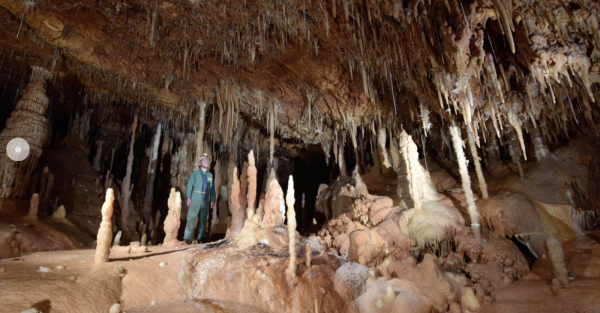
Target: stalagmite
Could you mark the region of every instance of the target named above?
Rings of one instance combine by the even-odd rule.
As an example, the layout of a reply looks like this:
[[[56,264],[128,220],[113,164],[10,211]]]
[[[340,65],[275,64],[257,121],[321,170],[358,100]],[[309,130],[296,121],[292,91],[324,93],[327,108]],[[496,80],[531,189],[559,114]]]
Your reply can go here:
[[[288,188],[286,197],[287,211],[287,220],[289,239],[289,251],[290,257],[289,266],[290,276],[295,279],[296,275],[297,262],[296,247],[296,216],[294,208],[295,201],[294,194],[294,185],[293,178],[290,174],[288,185]]]
[[[459,127],[453,122],[450,128],[452,139],[456,154],[459,167],[459,171],[461,176],[463,190],[464,190],[467,203],[469,216],[471,220],[471,228],[476,239],[481,243],[480,233],[479,216],[475,203],[474,195],[472,189],[467,167],[467,160],[463,150],[463,140],[462,140]]]
[[[130,191],[132,170],[134,155],[134,150],[135,136],[137,125],[138,119],[138,115],[136,114],[133,119],[133,122],[131,128],[131,137],[129,153],[127,163],[126,175],[124,179],[122,191],[123,197],[122,203],[121,218],[121,227],[126,240],[129,240],[131,230],[129,224],[129,214],[130,216],[129,207]]]
[[[119,246],[121,242],[122,232],[120,229],[115,236],[113,244],[113,246]]]
[[[488,194],[487,185],[482,171],[480,161],[482,160],[478,156],[474,138],[472,132],[469,130],[467,130],[468,140],[470,149],[474,162],[477,178],[479,183],[479,187],[482,194],[482,199],[488,199]]]
[[[552,233],[548,233],[545,242],[545,247],[549,257],[554,276],[558,279],[563,287],[567,287],[569,284],[568,270],[567,270],[564,258],[564,252],[561,243],[557,237]]]
[[[273,179],[269,184],[267,193],[265,197],[264,210],[264,216],[262,220],[262,227],[271,227],[284,224],[285,203],[283,196],[283,192],[277,180]]]
[[[255,212],[255,207],[257,191],[257,169],[255,165],[255,162],[253,150],[251,150],[248,156],[248,167],[247,176],[248,181],[247,202],[247,219],[252,220],[254,216]]]
[[[32,174],[42,153],[42,148],[47,142],[50,136],[48,125],[48,121],[45,116],[49,103],[49,99],[45,92],[45,82],[49,75],[49,71],[34,65],[31,80],[23,91],[21,100],[18,101],[10,116],[6,121],[6,126],[0,134],[0,184],[1,190],[0,197],[7,198],[17,198],[22,199],[28,197],[27,192]],[[29,146],[29,154],[24,160],[16,161],[9,158],[6,149],[10,141],[18,138],[25,140]]]
[[[30,204],[28,213],[28,217],[34,219],[38,219],[39,203],[39,196],[36,192],[35,194],[33,194],[31,199],[30,200]]]
[[[113,189],[109,188],[106,192],[106,196],[105,201],[102,207],[102,221],[99,228],[97,236],[97,242],[95,256],[95,262],[99,263],[104,262],[108,262],[110,251],[110,245],[112,237],[112,224],[111,219],[113,212],[113,208],[114,194]],[[117,239],[115,239],[116,244]]]
[[[230,211],[232,215],[231,225],[227,232],[226,238],[230,238],[234,237],[241,231],[244,224],[245,216],[245,212],[240,203],[240,182],[238,178],[238,171],[236,166],[233,170],[233,177],[232,175],[233,183],[231,188],[230,203]]]
[[[312,250],[310,243],[306,242],[304,248],[305,246],[305,263],[308,268],[312,267],[311,266]]]
[[[248,162],[244,162],[241,175],[240,178],[240,190],[239,194],[240,210],[242,211],[246,210],[246,214],[247,212],[247,201],[248,179]],[[246,218],[245,216],[244,221]]]
[[[379,157],[381,164],[381,169],[383,174],[389,173],[393,171],[393,169],[388,152],[386,146],[386,141],[387,133],[385,127],[380,126],[378,132],[377,140]]]
[[[156,169],[158,161],[158,150],[160,142],[161,133],[162,127],[160,123],[158,123],[155,134],[153,140],[153,145],[151,155],[150,167],[148,175],[148,178],[144,200],[143,209],[144,220],[148,221],[149,230],[153,230],[154,224],[152,216],[152,210],[154,195],[154,183],[156,176]]]
[[[165,239],[164,237],[163,245],[168,247],[172,246],[176,246],[182,242],[177,241],[177,237],[180,225],[181,205],[182,201],[180,192],[176,191],[176,188],[171,188],[170,195],[168,199],[168,205],[169,211],[164,223]]]
[[[417,147],[412,140],[411,136],[408,136],[407,158],[408,158],[410,168],[411,196],[414,204],[414,208],[418,209],[422,208],[421,196],[422,192],[422,187],[420,183],[419,174],[417,169],[420,165],[418,158],[418,154]]]
[[[66,211],[64,205],[60,205],[59,207],[54,210],[52,217],[55,218],[65,218],[66,216]]]

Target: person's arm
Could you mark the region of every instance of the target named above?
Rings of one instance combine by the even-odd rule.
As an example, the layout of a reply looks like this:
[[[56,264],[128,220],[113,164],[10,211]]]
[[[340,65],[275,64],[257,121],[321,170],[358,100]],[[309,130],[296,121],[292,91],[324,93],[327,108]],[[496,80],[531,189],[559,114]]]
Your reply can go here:
[[[190,177],[188,181],[188,183],[186,189],[186,199],[190,199],[192,194],[193,188],[195,181],[195,177],[194,172],[193,172]]]

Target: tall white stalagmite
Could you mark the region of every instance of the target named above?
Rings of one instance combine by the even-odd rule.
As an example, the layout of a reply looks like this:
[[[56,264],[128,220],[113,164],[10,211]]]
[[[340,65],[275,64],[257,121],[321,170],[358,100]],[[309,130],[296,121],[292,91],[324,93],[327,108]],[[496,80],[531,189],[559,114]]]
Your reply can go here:
[[[164,224],[165,237],[163,242],[163,246],[174,246],[178,244],[177,237],[178,231],[180,226],[181,204],[182,202],[181,198],[181,194],[175,188],[171,188],[170,195],[168,199],[168,206],[169,210],[166,218]]]
[[[296,268],[297,264],[296,255],[296,240],[295,236],[297,223],[296,222],[296,216],[294,208],[295,201],[294,194],[294,185],[293,178],[290,174],[288,185],[288,188],[286,196],[287,212],[288,225],[289,243],[290,262],[289,267],[291,277],[294,278],[296,277]]]
[[[487,185],[484,177],[482,171],[480,161],[482,160],[478,156],[474,138],[472,132],[469,130],[467,130],[468,140],[471,153],[473,157],[476,172],[479,184],[483,199],[488,199],[488,194]]]
[[[453,143],[457,157],[462,183],[463,190],[464,190],[468,207],[468,211],[471,221],[471,225],[475,238],[481,243],[479,224],[479,214],[477,210],[469,176],[467,166],[468,162],[463,151],[463,143],[459,127],[453,122],[450,128]]]
[[[248,178],[247,205],[247,219],[252,219],[255,213],[255,207],[257,188],[257,169],[255,163],[254,154],[252,150],[251,150],[248,156],[248,163],[249,163],[247,172]]]
[[[97,242],[95,256],[95,262],[108,262],[110,251],[110,246],[112,239],[112,223],[111,219],[113,212],[113,208],[114,194],[113,189],[109,188],[106,192],[106,198],[101,210],[102,216],[102,221],[99,228],[97,236]]]

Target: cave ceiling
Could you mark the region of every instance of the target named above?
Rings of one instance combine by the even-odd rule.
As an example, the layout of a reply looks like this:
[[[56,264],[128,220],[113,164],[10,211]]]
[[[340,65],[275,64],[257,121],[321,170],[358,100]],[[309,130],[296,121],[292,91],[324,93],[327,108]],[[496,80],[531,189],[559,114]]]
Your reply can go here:
[[[376,127],[407,128],[425,135],[455,120],[463,124],[475,134],[477,141],[487,133],[500,134],[506,129],[541,127],[543,131],[556,133],[583,121],[594,129],[599,62],[598,3],[593,1],[415,1],[287,0],[277,1],[137,1],[84,0],[78,1],[48,0],[0,0],[2,54],[31,65],[43,66],[57,79],[68,76],[76,79],[91,99],[133,103],[144,119],[173,119],[180,125],[197,125],[200,102],[212,104],[220,119],[238,116],[267,127],[269,112],[275,110],[276,129],[281,138],[294,138],[306,143],[330,143],[335,129],[355,135],[358,126],[374,131]],[[4,71],[11,63],[2,61]]]

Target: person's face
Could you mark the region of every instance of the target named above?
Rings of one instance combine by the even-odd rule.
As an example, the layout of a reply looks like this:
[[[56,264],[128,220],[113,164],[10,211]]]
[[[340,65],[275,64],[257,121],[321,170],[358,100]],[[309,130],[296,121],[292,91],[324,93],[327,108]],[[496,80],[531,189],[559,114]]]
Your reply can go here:
[[[208,168],[209,164],[208,160],[206,159],[202,159],[200,163],[202,167],[207,168]]]

